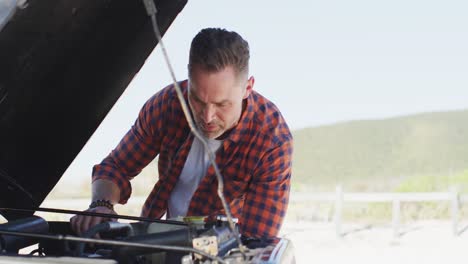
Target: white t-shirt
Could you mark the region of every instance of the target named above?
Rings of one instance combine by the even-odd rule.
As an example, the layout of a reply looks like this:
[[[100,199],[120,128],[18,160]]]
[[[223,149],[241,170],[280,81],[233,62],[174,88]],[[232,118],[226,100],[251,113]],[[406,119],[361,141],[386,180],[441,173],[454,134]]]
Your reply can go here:
[[[172,192],[168,201],[168,214],[169,218],[174,218],[180,216],[186,216],[191,199],[200,182],[206,174],[208,168],[211,164],[209,158],[208,152],[206,152],[202,143],[196,136],[194,139],[185,164],[178,181]],[[220,147],[222,143],[222,140],[206,139],[211,150],[215,153]]]

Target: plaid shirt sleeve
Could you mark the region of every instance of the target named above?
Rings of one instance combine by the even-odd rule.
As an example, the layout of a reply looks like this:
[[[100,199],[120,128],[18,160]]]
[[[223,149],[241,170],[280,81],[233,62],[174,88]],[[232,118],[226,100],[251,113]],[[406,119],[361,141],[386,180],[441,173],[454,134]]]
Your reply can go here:
[[[159,152],[161,143],[161,138],[163,127],[162,123],[164,114],[167,109],[167,104],[164,103],[166,98],[165,88],[148,100],[142,108],[136,121],[117,146],[101,163],[93,167],[93,182],[99,179],[109,180],[115,183],[120,189],[120,199],[119,203],[125,204],[130,197],[132,189],[130,182],[132,178],[140,173],[142,169],[154,159]]]
[[[243,212],[240,220],[241,224],[241,232],[244,236],[253,237],[271,238],[277,236],[281,227],[287,208],[289,199],[292,159],[292,138],[288,131],[283,137],[279,145],[273,148],[264,154],[260,160],[260,164],[254,172],[252,181],[247,192],[244,203]]]

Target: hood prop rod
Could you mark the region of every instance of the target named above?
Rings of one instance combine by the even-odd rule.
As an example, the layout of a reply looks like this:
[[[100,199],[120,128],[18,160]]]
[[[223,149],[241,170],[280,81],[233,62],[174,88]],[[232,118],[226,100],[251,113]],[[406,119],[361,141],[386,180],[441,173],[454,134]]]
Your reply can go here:
[[[28,212],[33,213],[37,211],[42,212],[58,213],[67,214],[72,214],[90,216],[96,216],[109,218],[113,218],[131,220],[160,223],[168,224],[181,225],[187,225],[186,223],[178,221],[170,220],[163,220],[150,218],[133,216],[123,215],[118,215],[101,213],[91,212],[87,212],[72,210],[63,209],[47,208],[43,208],[40,207],[36,208],[29,209],[23,208],[0,208],[0,211],[9,211],[24,212]]]

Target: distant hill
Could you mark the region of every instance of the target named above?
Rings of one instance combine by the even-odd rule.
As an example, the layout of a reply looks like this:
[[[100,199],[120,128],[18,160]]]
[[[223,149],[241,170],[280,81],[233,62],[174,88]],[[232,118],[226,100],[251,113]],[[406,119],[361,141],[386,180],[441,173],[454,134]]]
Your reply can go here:
[[[410,177],[423,175],[440,176],[452,175],[468,169],[468,110],[458,111],[427,113],[381,120],[354,121],[324,126],[303,129],[294,131],[293,188],[305,185],[314,186],[331,186],[339,182],[350,186],[354,189],[368,189],[370,184],[374,190],[385,190]]]

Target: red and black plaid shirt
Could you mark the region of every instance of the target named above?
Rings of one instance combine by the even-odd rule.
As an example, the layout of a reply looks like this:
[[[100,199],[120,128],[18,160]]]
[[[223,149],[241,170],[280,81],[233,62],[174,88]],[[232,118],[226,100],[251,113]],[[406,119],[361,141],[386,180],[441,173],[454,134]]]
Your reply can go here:
[[[292,137],[288,127],[276,106],[254,90],[246,100],[246,106],[241,116],[239,124],[231,131],[216,154],[216,162],[224,179],[224,194],[234,217],[238,217],[241,234],[250,237],[272,237],[277,236],[287,209],[290,187],[292,147]],[[130,180],[159,154],[158,166],[159,178],[142,209],[142,216],[148,217],[161,218],[167,210],[167,202],[183,168],[193,140],[193,135],[190,131],[173,86],[171,85],[158,92],[145,103],[135,123],[118,145],[99,165],[93,167],[93,181],[100,179],[111,180],[120,187],[120,203],[124,204],[129,199],[131,192]],[[217,194],[217,182],[213,167],[210,166],[205,176],[201,181],[190,202],[187,215],[206,215],[211,216],[224,214],[221,202]],[[180,83],[187,101],[187,80]]]

